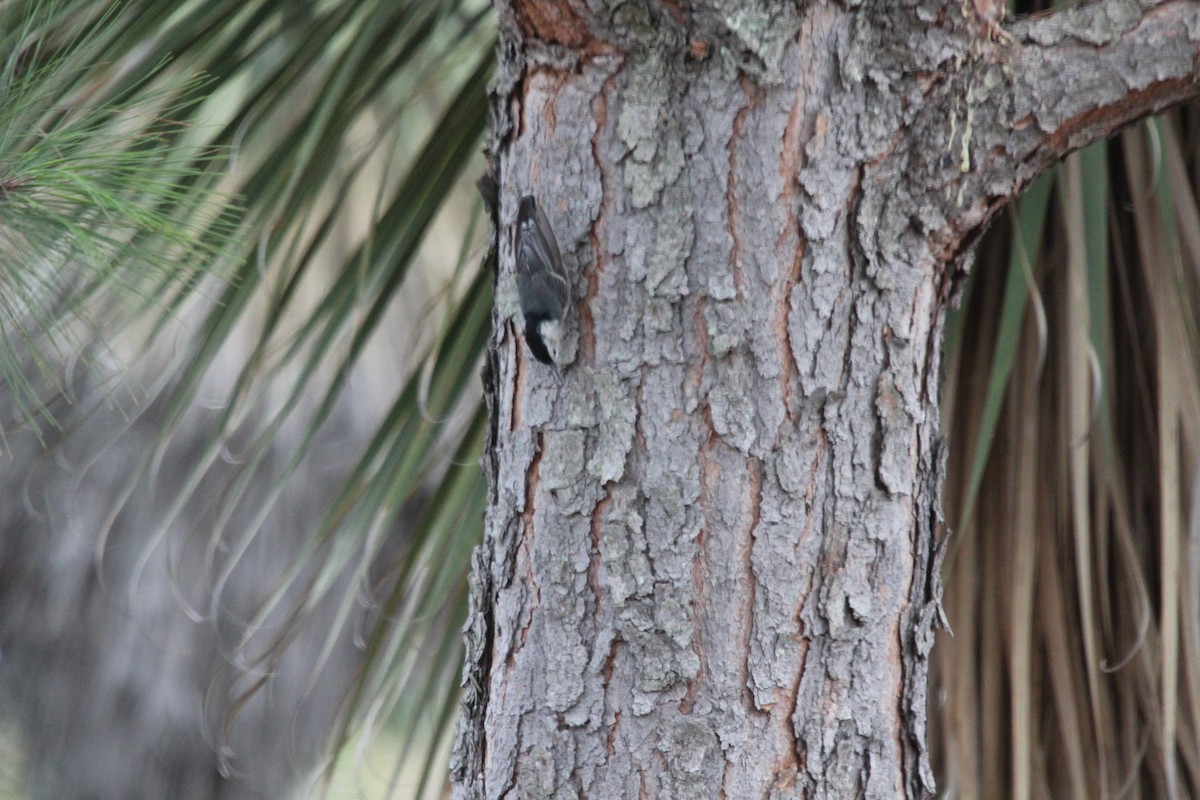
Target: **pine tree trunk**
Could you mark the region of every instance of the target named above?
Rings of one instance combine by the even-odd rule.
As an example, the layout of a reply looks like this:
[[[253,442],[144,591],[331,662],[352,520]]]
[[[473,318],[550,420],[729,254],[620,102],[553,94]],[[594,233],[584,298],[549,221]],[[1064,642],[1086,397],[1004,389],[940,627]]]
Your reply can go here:
[[[491,153],[498,170],[500,232],[497,325],[486,375],[493,427],[486,465],[493,486],[484,542],[476,557],[463,720],[453,762],[459,798],[920,797],[934,788],[925,749],[927,662],[939,613],[935,547],[941,455],[937,409],[942,316],[973,238],[1002,204],[1056,159],[1127,121],[1195,93],[1195,4],[1175,3],[1120,18],[1121,3],[1102,3],[1073,18],[1047,18],[1000,31],[984,2],[802,6],[772,3],[631,2],[585,17],[581,3],[514,2],[504,7]],[[575,280],[577,347],[561,381],[524,346],[514,290],[512,225],[520,196],[533,193],[545,209]],[[1127,81],[1119,96],[1105,88],[1098,63]],[[1135,57],[1153,44],[1156,67]]]

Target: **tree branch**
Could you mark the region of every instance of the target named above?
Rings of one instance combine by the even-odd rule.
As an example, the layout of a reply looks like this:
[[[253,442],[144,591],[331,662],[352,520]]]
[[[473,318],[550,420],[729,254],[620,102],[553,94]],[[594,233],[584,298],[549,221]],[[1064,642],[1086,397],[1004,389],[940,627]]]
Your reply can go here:
[[[1134,0],[1106,0],[1089,6],[1070,9],[1044,17],[1022,20],[1013,26],[1015,60],[1008,62],[1014,77],[1012,101],[1014,128],[1029,128],[1021,160],[1049,164],[1094,141],[1105,138],[1123,125],[1200,95],[1200,1],[1174,0],[1147,9]]]
[[[1002,41],[984,46],[961,71],[966,80],[956,85],[958,116],[947,140],[936,133],[944,128],[944,108],[934,104],[926,121],[926,158],[939,160],[931,164],[929,187],[931,197],[940,197],[945,226],[934,240],[935,250],[948,259],[966,250],[994,214],[1039,175],[1070,153],[1109,136],[1124,125],[1200,96],[1200,0],[1172,0],[1143,8],[1136,0],[1103,0],[1097,3],[1015,22]],[[946,172],[957,173],[945,181]]]

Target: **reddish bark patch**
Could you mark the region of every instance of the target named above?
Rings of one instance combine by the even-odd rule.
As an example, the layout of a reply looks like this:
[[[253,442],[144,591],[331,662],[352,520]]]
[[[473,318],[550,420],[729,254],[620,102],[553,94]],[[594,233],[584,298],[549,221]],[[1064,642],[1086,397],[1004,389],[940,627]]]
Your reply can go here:
[[[746,77],[742,76],[739,81],[748,101],[735,115],[727,148],[729,155],[729,164],[726,185],[727,217],[727,230],[732,242],[731,265],[734,285],[738,299],[742,299],[741,244],[737,231],[736,220],[739,211],[736,195],[736,184],[737,166],[736,149],[738,144],[742,139],[742,129],[746,115],[755,109],[757,102],[756,86]]]
[[[526,36],[547,42],[561,44],[573,49],[583,49],[588,43],[591,37],[583,20],[575,12],[565,0],[514,0],[512,7],[518,22]]]
[[[1195,93],[1195,82],[1190,76],[1160,81],[1138,90],[1131,91],[1117,102],[1088,111],[1066,121],[1053,133],[1047,137],[1046,147],[1056,160],[1077,149],[1079,144],[1072,145],[1072,136],[1081,131],[1102,131],[1102,136],[1088,136],[1089,141],[1108,135],[1120,127],[1145,115],[1148,109],[1157,110],[1193,97]]]
[[[595,119],[595,130],[591,139],[592,153],[601,181],[601,204],[589,234],[593,262],[585,270],[587,285],[585,300],[579,309],[580,319],[580,357],[595,363],[595,336],[593,306],[600,294],[600,280],[607,254],[606,248],[602,246],[602,230],[606,219],[611,212],[611,194],[606,161],[601,157],[600,138],[607,126],[608,94],[617,75],[616,71],[606,79],[591,103]]]
[[[510,433],[522,427],[522,414],[523,406],[522,399],[525,395],[525,385],[528,368],[525,356],[525,345],[523,333],[510,321],[507,325],[509,333],[509,342],[515,345],[516,376],[513,385],[513,393],[510,405],[511,410]]]

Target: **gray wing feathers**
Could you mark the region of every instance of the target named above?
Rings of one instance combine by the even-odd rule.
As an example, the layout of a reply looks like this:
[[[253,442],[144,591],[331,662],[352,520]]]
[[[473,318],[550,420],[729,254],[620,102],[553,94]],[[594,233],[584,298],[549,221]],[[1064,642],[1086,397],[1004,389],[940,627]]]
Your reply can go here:
[[[569,305],[570,285],[562,263],[561,255],[550,224],[544,212],[531,195],[521,200],[518,218],[517,267],[518,285],[523,302],[523,312],[527,315],[540,313],[561,318]]]

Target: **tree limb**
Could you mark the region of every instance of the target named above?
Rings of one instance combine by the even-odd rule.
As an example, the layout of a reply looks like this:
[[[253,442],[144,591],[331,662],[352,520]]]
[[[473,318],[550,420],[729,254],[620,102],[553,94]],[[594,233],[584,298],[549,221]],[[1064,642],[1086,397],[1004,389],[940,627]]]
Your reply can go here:
[[[1144,7],[1135,0],[1103,0],[1098,3],[1014,22],[998,41],[979,47],[960,69],[954,88],[956,117],[952,126],[944,126],[944,106],[933,103],[926,121],[925,156],[931,163],[927,188],[943,209],[945,227],[933,236],[934,251],[947,261],[966,251],[993,215],[1039,175],[1070,153],[1109,136],[1124,125],[1200,96],[1200,1],[1174,0]],[[946,181],[947,169],[957,175]],[[950,130],[949,140],[938,132]]]
[[[1090,6],[1069,9],[1044,17],[1022,20],[1013,26],[1016,59],[1012,63],[1014,128],[1030,128],[1031,135],[1025,138],[1024,159],[1046,164],[1057,161],[1069,153],[1108,136],[1123,125],[1200,95],[1200,3],[1190,0],[1175,0],[1146,9],[1134,0],[1107,0]]]

